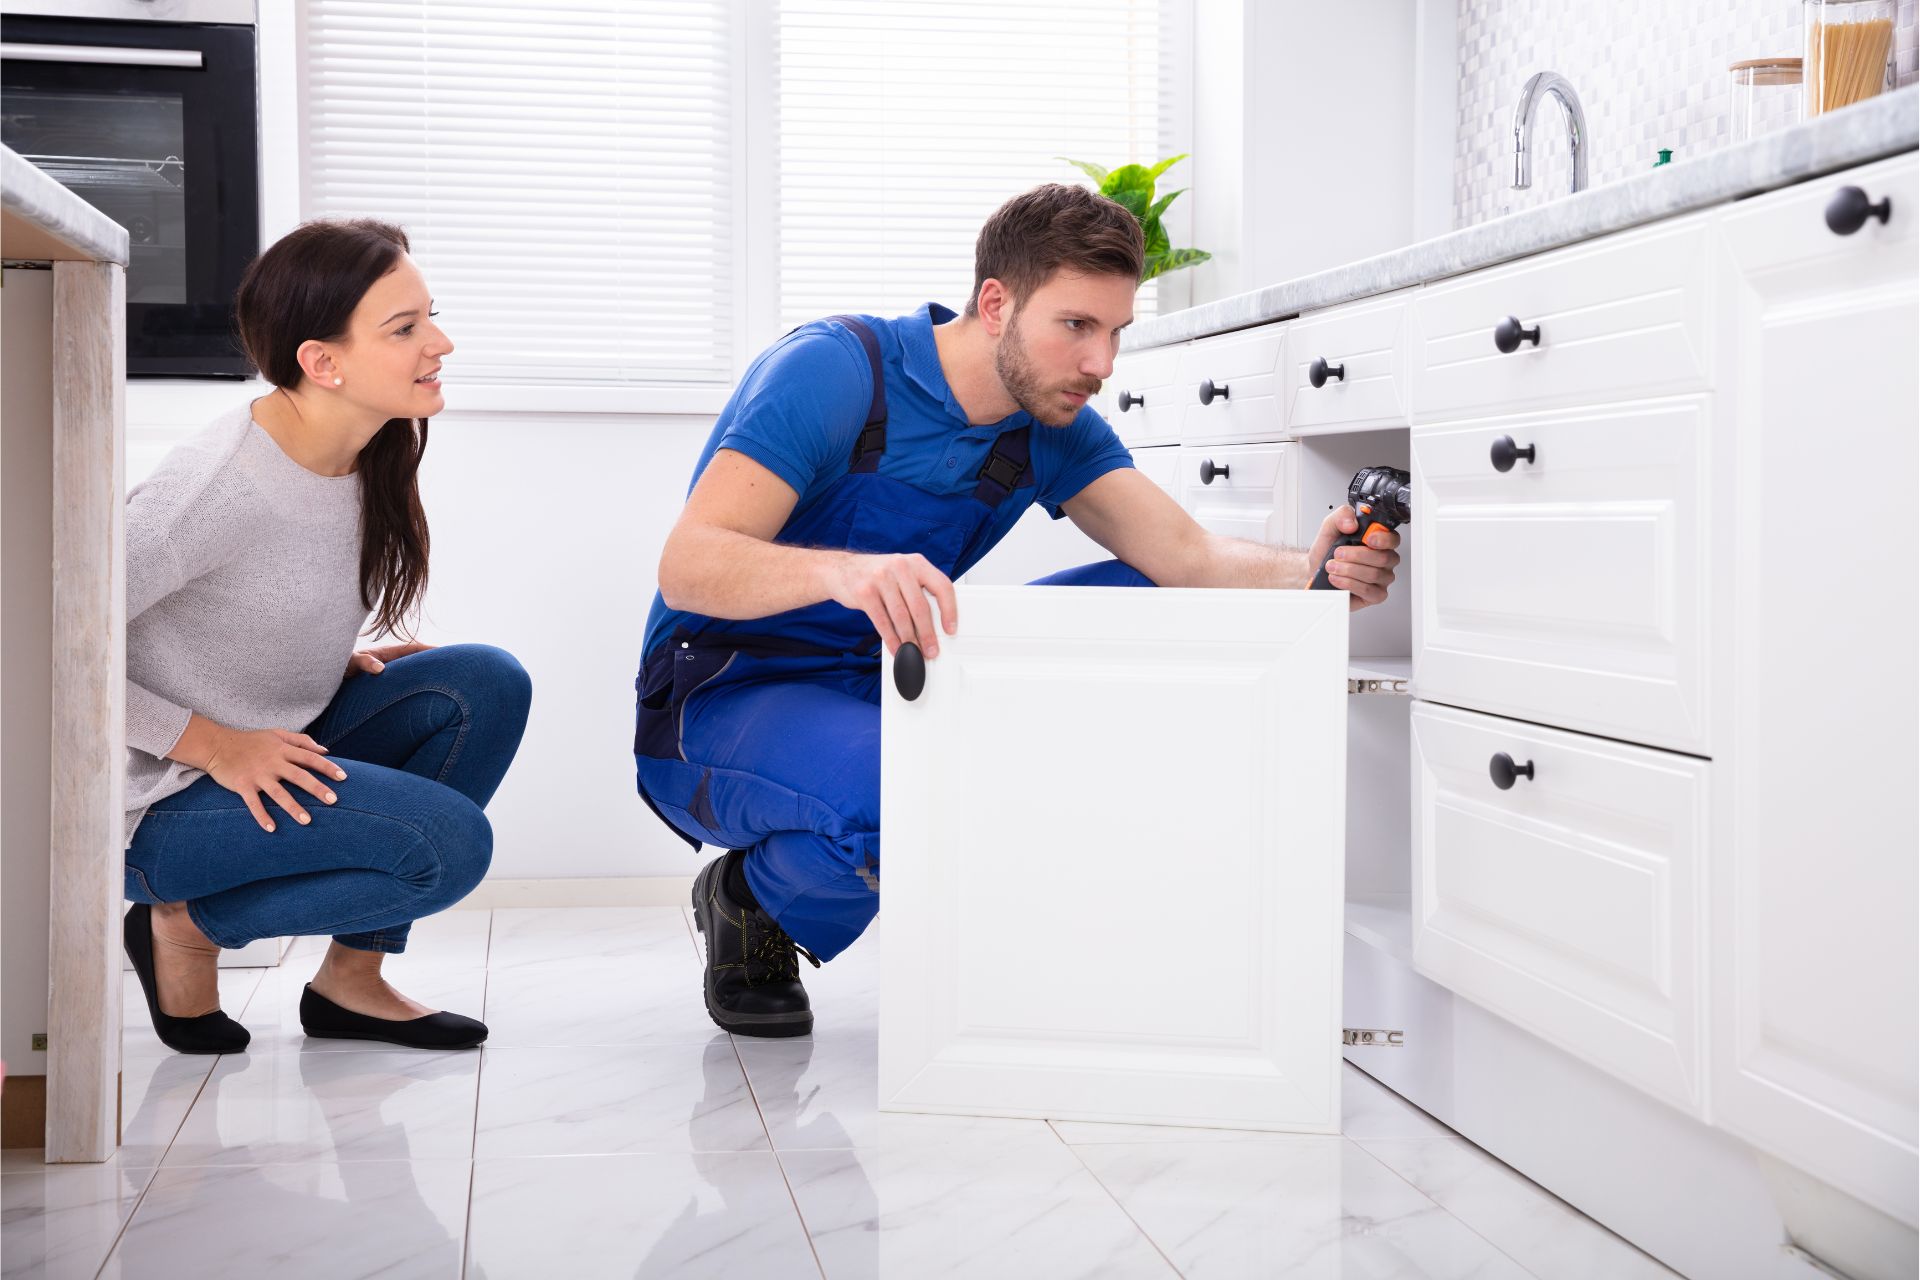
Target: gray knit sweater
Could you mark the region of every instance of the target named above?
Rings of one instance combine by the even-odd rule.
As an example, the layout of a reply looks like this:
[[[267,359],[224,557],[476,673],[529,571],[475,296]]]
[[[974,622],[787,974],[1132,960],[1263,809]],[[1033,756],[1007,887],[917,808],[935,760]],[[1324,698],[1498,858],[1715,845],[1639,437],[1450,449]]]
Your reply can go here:
[[[127,633],[127,844],[150,805],[193,784],[203,773],[165,758],[185,731],[191,711],[237,729],[283,728],[302,732],[333,700],[369,614],[359,591],[359,477],[322,477],[293,461],[242,407],[174,449],[128,497],[126,525]]]

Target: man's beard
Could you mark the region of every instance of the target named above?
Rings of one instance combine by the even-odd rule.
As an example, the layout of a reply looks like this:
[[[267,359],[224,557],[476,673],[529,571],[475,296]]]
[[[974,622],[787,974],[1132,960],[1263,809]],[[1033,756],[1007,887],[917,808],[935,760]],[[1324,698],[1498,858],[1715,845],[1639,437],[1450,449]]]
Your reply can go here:
[[[995,369],[1006,391],[1019,407],[1045,426],[1068,427],[1078,415],[1079,406],[1063,406],[1059,400],[1060,393],[1071,391],[1091,396],[1099,390],[1100,382],[1077,382],[1070,385],[1050,387],[1044,384],[1029,355],[1019,328],[1019,314],[1016,310],[995,352]]]

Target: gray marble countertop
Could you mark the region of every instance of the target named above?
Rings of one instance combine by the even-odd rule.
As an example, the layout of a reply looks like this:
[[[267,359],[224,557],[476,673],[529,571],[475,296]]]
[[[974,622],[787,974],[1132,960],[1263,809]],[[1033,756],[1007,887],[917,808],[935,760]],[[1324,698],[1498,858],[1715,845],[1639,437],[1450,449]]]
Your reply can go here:
[[[1920,86],[1911,86],[1715,153],[1653,169],[1631,179],[1596,188],[1384,254],[1137,323],[1125,332],[1123,350],[1152,347],[1284,319],[1304,312],[1430,282],[1771,189],[1920,146]]]
[[[108,261],[126,265],[129,255],[128,231],[7,147],[0,146],[0,205],[9,214],[42,231],[73,251],[69,256],[77,260]]]

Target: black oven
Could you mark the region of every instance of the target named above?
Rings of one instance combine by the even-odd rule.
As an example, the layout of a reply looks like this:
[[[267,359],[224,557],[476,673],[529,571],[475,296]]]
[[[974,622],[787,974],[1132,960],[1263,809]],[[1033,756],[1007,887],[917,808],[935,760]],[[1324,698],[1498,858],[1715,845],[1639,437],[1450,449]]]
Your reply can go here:
[[[250,372],[235,339],[231,307],[240,276],[259,248],[255,30],[251,26],[145,21],[103,21],[0,15],[0,141],[126,228],[131,242],[127,281],[127,371],[130,376],[244,377]]]

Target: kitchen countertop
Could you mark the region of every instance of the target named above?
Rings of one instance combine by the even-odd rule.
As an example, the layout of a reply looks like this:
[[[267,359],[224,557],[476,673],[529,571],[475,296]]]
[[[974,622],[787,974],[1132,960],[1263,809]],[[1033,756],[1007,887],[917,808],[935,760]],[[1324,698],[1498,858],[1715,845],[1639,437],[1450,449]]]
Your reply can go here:
[[[1708,155],[1672,163],[1624,181],[1588,190],[1381,255],[1136,323],[1124,334],[1123,351],[1157,346],[1288,318],[1304,312],[1429,282],[1772,189],[1920,146],[1920,86],[1911,86]]]
[[[128,231],[8,148],[0,147],[0,209],[4,209],[5,231],[0,237],[0,250],[8,259],[105,261],[126,264],[129,256]]]

